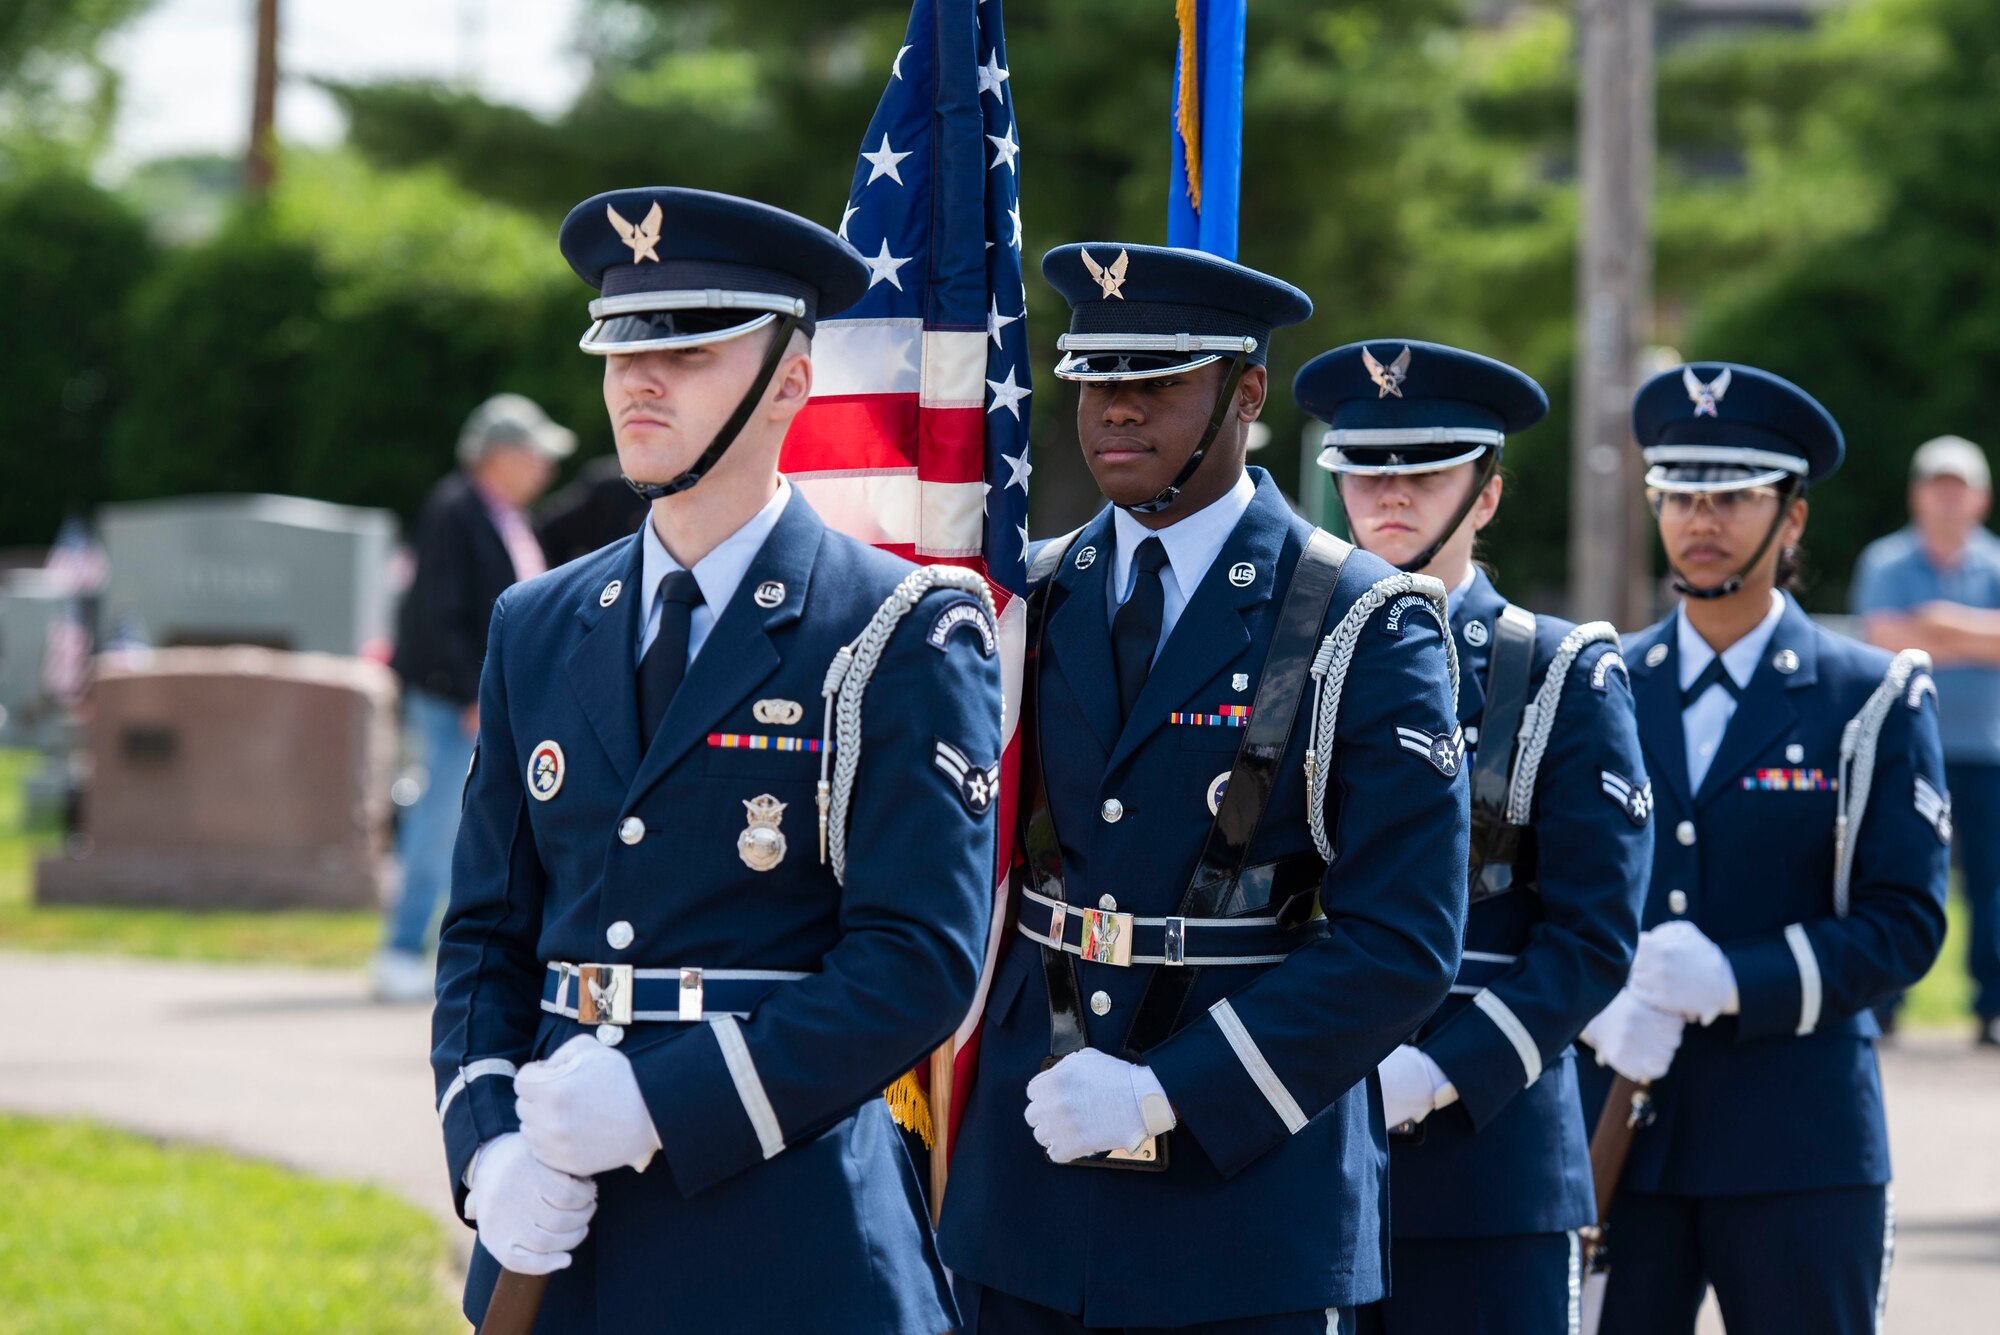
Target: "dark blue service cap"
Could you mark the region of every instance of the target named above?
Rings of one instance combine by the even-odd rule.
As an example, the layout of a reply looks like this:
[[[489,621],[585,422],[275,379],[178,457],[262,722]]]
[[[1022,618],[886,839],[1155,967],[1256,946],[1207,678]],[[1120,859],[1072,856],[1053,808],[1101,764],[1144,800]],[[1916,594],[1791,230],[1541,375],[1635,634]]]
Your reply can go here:
[[[852,246],[821,225],[767,204],[718,193],[679,187],[652,187],[605,192],[574,207],[561,226],[559,246],[576,275],[602,294],[589,307],[593,323],[579,344],[587,352],[602,354],[697,346],[738,337],[791,314],[808,335],[819,317],[834,315],[857,301],[868,288],[868,268]]]
[[[1808,393],[1783,378],[1746,365],[1703,361],[1656,374],[1637,391],[1632,408],[1633,433],[1649,467],[1646,486],[1672,490],[1729,490],[1797,478],[1815,484],[1835,474],[1844,455],[1844,437],[1830,413]]]
[[[1392,338],[1356,342],[1318,355],[1299,370],[1293,384],[1295,400],[1309,413],[1329,423],[1319,466],[1337,473],[1391,474],[1437,471],[1475,460],[1488,449],[1500,450],[1507,434],[1527,429],[1544,418],[1549,404],[1543,390],[1529,375],[1494,359],[1444,345],[1417,340]]]
[[[1240,353],[1249,365],[1265,363],[1273,328],[1302,322],[1312,314],[1312,301],[1296,287],[1253,269],[1200,251],[1112,242],[1090,242],[1056,247],[1042,258],[1043,276],[1072,307],[1071,330],[1057,340],[1064,355],[1054,370],[1059,378],[1094,382],[1145,378],[1185,372]]]

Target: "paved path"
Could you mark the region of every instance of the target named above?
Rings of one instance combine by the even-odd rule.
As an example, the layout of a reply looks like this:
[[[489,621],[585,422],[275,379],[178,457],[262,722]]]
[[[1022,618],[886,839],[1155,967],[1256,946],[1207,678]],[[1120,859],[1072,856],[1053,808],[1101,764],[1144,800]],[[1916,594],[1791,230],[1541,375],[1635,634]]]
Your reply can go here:
[[[380,1008],[369,1001],[359,973],[0,953],[0,991],[15,1007],[0,1029],[0,1109],[52,1115],[80,1114],[176,1140],[216,1145],[325,1176],[382,1184],[449,1221],[453,1218],[432,1105],[427,1007]],[[1889,1330],[1936,1335],[1993,1331],[2000,1308],[2000,1057],[1974,1053],[1957,1033],[1909,1037],[1884,1052],[1897,1180],[1898,1249],[1889,1310]],[[471,1234],[453,1221],[447,1229],[463,1260]],[[1710,1313],[1703,1331],[1722,1330]]]

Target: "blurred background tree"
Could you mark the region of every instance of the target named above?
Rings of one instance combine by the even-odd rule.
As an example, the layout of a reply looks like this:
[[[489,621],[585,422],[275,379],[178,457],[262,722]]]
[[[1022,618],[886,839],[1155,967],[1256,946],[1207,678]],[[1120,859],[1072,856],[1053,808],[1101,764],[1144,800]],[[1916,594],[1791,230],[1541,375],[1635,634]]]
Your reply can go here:
[[[599,189],[659,180],[751,194],[833,223],[908,15],[905,0],[588,0],[577,37],[592,72],[571,108],[549,119],[435,83],[331,86],[350,123],[343,150],[287,153],[273,197],[254,207],[226,193],[234,165],[213,158],[141,167],[109,190],[93,182],[116,89],[98,54],[102,39],[144,0],[16,0],[0,27],[0,342],[0,542],[45,542],[66,506],[183,491],[274,489],[410,511],[449,456],[464,411],[503,386],[536,395],[583,436],[584,455],[609,449],[592,362],[572,353],[587,294],[556,257],[553,233],[567,207]],[[2000,7],[1978,0],[1849,0],[1785,27],[1717,26],[1704,6],[1662,4],[1657,225],[1658,342],[1686,356],[1749,359],[1795,378],[1825,399],[1849,430],[1851,470],[1814,502],[1815,606],[1837,607],[1858,546],[1902,521],[1900,479],[1910,446],[1939,430],[1985,435],[2000,391],[2000,297],[1988,258],[2000,224],[2000,109],[1990,92],[2000,48]],[[1251,7],[1241,257],[1295,281],[1317,300],[1314,321],[1277,342],[1264,464],[1294,487],[1309,426],[1282,389],[1299,363],[1321,348],[1362,337],[1437,338],[1513,360],[1543,381],[1555,406],[1549,422],[1509,443],[1514,495],[1486,548],[1517,596],[1559,599],[1563,579],[1575,226],[1575,35],[1563,0],[1339,0]],[[1020,136],[1031,327],[1045,369],[1066,315],[1032,263],[1050,245],[1077,238],[1163,239],[1173,25],[1165,0],[1011,0],[1008,62]],[[1035,396],[1035,529],[1050,533],[1085,516],[1096,502],[1073,446],[1074,393],[1043,370]]]

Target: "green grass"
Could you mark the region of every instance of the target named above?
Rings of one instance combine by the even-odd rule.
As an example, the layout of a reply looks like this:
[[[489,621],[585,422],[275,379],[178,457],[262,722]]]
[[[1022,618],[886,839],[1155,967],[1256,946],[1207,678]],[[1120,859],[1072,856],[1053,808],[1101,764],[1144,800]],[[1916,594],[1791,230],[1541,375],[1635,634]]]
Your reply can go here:
[[[34,905],[32,897],[34,862],[59,850],[60,838],[53,832],[26,828],[21,784],[38,760],[32,752],[0,749],[0,949],[121,954],[192,960],[251,961],[333,967],[359,967],[376,946],[381,932],[381,915],[371,911],[214,912]]]
[[[229,1335],[239,1332],[415,1333],[463,1329],[445,1289],[449,1257],[441,1223],[383,1190],[320,1181],[213,1151],[172,1147],[86,1123],[0,1116],[0,1180],[6,1195],[0,1214],[0,1335],[67,1332]]]
[[[1948,928],[1945,943],[1938,959],[1930,971],[1907,995],[1899,1020],[1908,1028],[1971,1027],[1972,982],[1965,968],[1965,950],[1970,928],[1968,907],[1959,892],[1959,877],[1954,871],[1948,906]]]

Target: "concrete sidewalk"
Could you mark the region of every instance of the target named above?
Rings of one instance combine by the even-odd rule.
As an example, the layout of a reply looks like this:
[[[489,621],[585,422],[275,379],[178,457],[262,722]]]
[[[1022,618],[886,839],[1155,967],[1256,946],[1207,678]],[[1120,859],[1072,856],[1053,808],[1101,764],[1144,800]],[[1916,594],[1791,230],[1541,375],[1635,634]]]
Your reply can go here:
[[[473,1237],[452,1215],[427,1063],[428,1007],[378,1007],[369,1001],[359,973],[0,953],[0,994],[16,1000],[15,1016],[0,1026],[0,1109],[46,1115],[82,1115],[179,1141],[216,1145],[319,1175],[384,1185],[442,1218],[463,1262]],[[1896,1167],[1897,1251],[1889,1308],[1889,1330],[1940,1335],[1992,1331],[2000,1315],[2000,1054],[1976,1053],[1961,1033],[1908,1036],[1883,1051]],[[1712,1311],[1704,1317],[1703,1332],[1721,1331]]]

